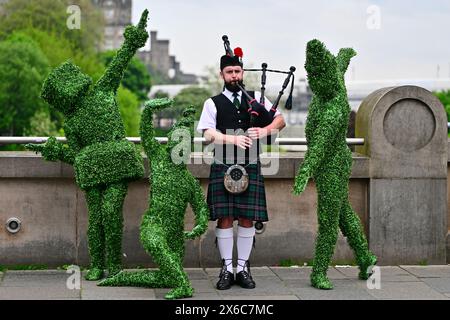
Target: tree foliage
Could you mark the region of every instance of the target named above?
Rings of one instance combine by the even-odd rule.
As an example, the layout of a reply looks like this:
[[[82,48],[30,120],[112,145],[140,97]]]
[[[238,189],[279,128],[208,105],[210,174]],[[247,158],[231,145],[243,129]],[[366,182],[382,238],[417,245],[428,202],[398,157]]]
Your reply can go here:
[[[124,124],[127,136],[131,136],[135,137],[139,136],[139,125],[140,113],[139,108],[140,106],[138,98],[129,90],[121,86],[118,91],[117,100],[119,105],[120,111]]]
[[[183,109],[189,106],[193,106],[197,110],[195,115],[196,119],[199,119],[205,100],[211,97],[211,93],[208,89],[201,87],[196,86],[193,86],[182,89],[174,98],[174,109],[176,109],[178,114],[181,114]]]
[[[49,62],[37,44],[30,38],[20,33],[16,33],[0,43],[0,106],[0,133],[4,135],[22,135],[26,129],[30,129],[30,120],[36,112],[42,111],[48,107],[40,97],[41,85],[45,77],[49,70]]]
[[[0,124],[0,134],[7,135],[44,135],[45,132],[63,134],[64,117],[53,108],[49,108],[39,95],[43,80],[50,71],[69,59],[78,66],[96,82],[106,69],[101,56],[97,50],[102,40],[104,29],[103,14],[92,5],[92,0],[10,0],[3,4],[0,13],[0,76],[2,80],[0,84],[0,102],[2,106]],[[134,93],[139,93],[138,89],[131,91],[120,89],[118,93],[118,99],[128,135],[137,135],[139,116],[139,100]],[[70,5],[78,5],[81,10],[81,29],[69,29],[66,24],[70,14],[67,10]],[[134,73],[135,78],[130,80],[131,86],[140,81],[150,83],[140,71],[142,67],[136,60],[131,67],[139,71]],[[20,39],[19,43],[13,44],[11,39]]]
[[[447,118],[449,123],[450,121],[450,90],[445,90],[447,91],[434,92],[435,96],[436,95],[443,105],[447,114]]]
[[[122,85],[136,95],[140,101],[145,101],[150,90],[151,86],[151,80],[150,75],[146,67],[137,57],[133,57],[129,64],[122,81]],[[106,66],[110,63],[114,56],[116,52],[114,51],[107,51],[102,54],[102,61]]]
[[[57,36],[58,38],[67,39],[71,44],[71,48],[78,48],[84,52],[96,52],[103,35],[103,17],[100,11],[95,8],[91,0],[9,0],[3,6],[0,15],[0,39],[15,31],[31,29],[38,29]],[[76,5],[80,7],[81,13],[81,22],[80,29],[71,29],[67,27],[67,23],[69,16],[68,7],[72,5]]]

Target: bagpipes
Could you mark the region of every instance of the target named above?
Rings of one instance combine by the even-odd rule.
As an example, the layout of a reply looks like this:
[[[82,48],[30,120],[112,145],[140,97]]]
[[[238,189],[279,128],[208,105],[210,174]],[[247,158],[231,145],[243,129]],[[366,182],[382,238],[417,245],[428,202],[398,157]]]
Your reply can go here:
[[[292,77],[291,87],[289,96],[284,107],[288,110],[292,109],[292,97],[294,82],[294,73],[296,69],[294,66],[291,66],[289,71],[284,71],[267,69],[267,63],[263,63],[261,69],[244,69],[244,71],[253,71],[262,72],[261,79],[261,96],[259,102],[252,98],[244,88],[244,85],[239,83],[236,84],[247,99],[250,106],[248,110],[250,114],[250,127],[264,127],[268,125],[272,122],[281,98]],[[270,72],[288,74],[277,97],[270,110],[268,112],[265,106],[265,95],[266,73]],[[231,48],[228,36],[224,35],[222,39],[224,43],[225,54],[231,57],[235,56],[235,52]],[[242,58],[242,51],[239,50],[240,57]]]

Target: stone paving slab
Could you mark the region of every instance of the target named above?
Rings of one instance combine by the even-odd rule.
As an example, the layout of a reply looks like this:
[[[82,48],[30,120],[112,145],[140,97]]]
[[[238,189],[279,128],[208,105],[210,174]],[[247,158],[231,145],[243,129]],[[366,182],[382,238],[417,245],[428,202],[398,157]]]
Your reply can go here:
[[[426,284],[422,282],[402,282],[404,283],[383,282],[380,289],[374,289],[369,291],[370,295],[377,299],[384,299],[407,300],[438,300],[447,299],[446,296],[434,290]]]
[[[379,266],[382,275],[385,276],[385,275],[394,276],[411,275],[409,272],[397,266]],[[336,269],[337,270],[345,275],[350,278],[357,278],[359,273],[359,268],[355,266],[352,266],[348,267],[335,267]]]
[[[222,300],[222,297],[220,296],[215,292],[204,293],[204,292],[199,293],[196,291],[195,293],[194,291],[194,296],[190,298],[186,298],[185,300]],[[163,298],[164,294],[160,297]]]
[[[192,280],[191,278],[191,284],[194,289],[195,287],[195,292],[200,293],[215,293],[216,289],[215,288],[215,282],[214,282],[209,279],[204,280],[202,279],[198,280],[194,279]]]
[[[195,291],[193,297],[184,299],[185,300],[220,300],[223,298],[217,294],[215,290],[215,292],[199,292]],[[168,288],[157,288],[159,289],[154,289],[155,295],[155,299],[160,300],[165,300],[164,296],[172,289]],[[194,289],[196,289],[195,286]]]
[[[311,272],[311,268],[307,267],[271,267],[271,269],[279,278],[283,280],[294,279],[309,279],[310,274]]]
[[[238,285],[234,285],[228,290],[218,290],[219,295],[224,297],[228,297],[236,295],[244,296],[263,295],[290,295],[291,293],[290,291],[280,279],[276,277],[256,277],[255,275],[254,279],[256,284],[256,288],[252,289],[246,289],[242,288]]]
[[[276,274],[268,267],[251,267],[251,273],[253,277],[267,277],[276,276]]]
[[[22,286],[18,287],[0,287],[0,300],[62,300],[73,299],[80,300],[80,290],[68,290],[67,288],[53,287],[39,288],[41,287],[31,287]]]
[[[98,282],[94,281],[90,281],[82,280],[81,287],[81,299],[84,300],[155,300],[155,294],[154,289],[145,288],[129,287],[101,287],[97,286]]]
[[[380,266],[380,275],[381,281],[392,282],[412,282],[419,281],[421,280],[410,273],[403,269],[399,267],[395,266]],[[350,279],[358,279],[359,269],[360,268],[352,266],[350,267],[336,267],[336,269]]]
[[[309,279],[312,267],[304,266],[306,267],[271,267],[271,270],[276,274],[282,279],[296,279],[300,278],[305,279]],[[346,279],[347,277],[346,275],[340,272],[333,267],[329,267],[327,274],[330,279]]]
[[[446,293],[450,294],[450,278],[421,278],[421,280],[433,289],[441,293]]]
[[[208,275],[203,269],[195,268],[184,268],[184,270],[187,274],[189,278],[189,279],[193,280],[193,279],[197,280],[198,279],[202,279],[206,280],[208,279]]]
[[[450,277],[450,265],[446,265],[444,266],[440,265],[424,266],[405,266],[401,265],[400,267],[405,270],[417,277],[420,278],[429,278],[446,277]]]
[[[64,271],[48,270],[38,271],[9,271],[5,274],[1,283],[1,287],[22,287],[33,288],[35,287],[40,288],[45,287],[58,288],[65,289],[67,288],[66,284],[67,280],[70,276],[70,274],[68,274]]]
[[[334,290],[319,290],[315,288],[310,285],[302,288],[291,288],[291,291],[302,300],[374,300],[375,298],[371,295],[368,292],[365,281],[341,280],[331,280],[334,286]]]
[[[217,278],[217,280],[221,269],[219,268],[221,267],[216,267],[218,268],[206,268],[204,269],[206,273],[209,278]]]
[[[307,288],[311,287],[310,281],[309,278],[307,279],[289,279],[283,280],[284,285],[289,289],[294,289]]]

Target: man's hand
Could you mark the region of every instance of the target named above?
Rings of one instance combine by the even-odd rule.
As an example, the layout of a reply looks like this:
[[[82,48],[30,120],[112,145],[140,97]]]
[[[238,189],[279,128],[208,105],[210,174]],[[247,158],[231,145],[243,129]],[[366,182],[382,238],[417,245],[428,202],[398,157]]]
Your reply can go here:
[[[127,26],[125,30],[124,37],[126,40],[134,46],[138,48],[144,47],[146,43],[149,36],[148,32],[146,31],[148,12],[148,10],[144,10],[141,17],[139,24],[136,26]]]
[[[294,195],[298,195],[302,193],[306,188],[309,178],[309,174],[308,174],[304,171],[302,171],[300,170],[299,174],[296,176],[294,185],[293,192]]]
[[[234,136],[234,144],[244,150],[251,147],[252,145],[252,139],[246,136],[240,135],[236,136]]]
[[[268,136],[269,132],[269,130],[265,128],[253,127],[254,128],[249,128],[247,132],[248,132],[249,137],[254,140],[256,139],[260,139],[265,137]]]

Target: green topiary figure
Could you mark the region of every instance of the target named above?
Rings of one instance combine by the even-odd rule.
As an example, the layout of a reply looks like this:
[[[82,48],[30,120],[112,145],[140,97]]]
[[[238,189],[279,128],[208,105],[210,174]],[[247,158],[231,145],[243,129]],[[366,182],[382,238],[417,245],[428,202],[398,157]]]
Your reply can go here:
[[[186,164],[190,154],[192,140],[185,137],[193,138],[193,128],[195,109],[191,107],[184,110],[183,116],[175,125],[169,134],[169,140],[167,146],[162,146],[154,137],[154,132],[152,122],[154,112],[172,106],[173,100],[164,98],[152,100],[146,104],[141,121],[141,137],[145,152],[149,155],[150,171],[150,187],[149,208],[142,218],[140,239],[145,249],[159,266],[159,270],[155,271],[122,272],[111,278],[106,279],[100,282],[99,286],[139,286],[155,288],[173,288],[165,297],[169,299],[175,299],[193,296],[193,291],[188,278],[183,269],[184,249],[184,239],[193,239],[203,234],[207,230],[209,211],[200,184],[188,170]],[[190,203],[195,215],[196,224],[192,231],[184,232],[184,218],[188,202]]]
[[[45,159],[51,161],[61,160],[74,166],[77,185],[86,193],[89,215],[88,238],[91,267],[86,276],[86,280],[97,280],[102,277],[105,267],[105,254],[107,258],[107,267],[110,277],[121,270],[121,249],[123,224],[122,209],[127,190],[127,182],[142,178],[144,174],[142,158],[135,146],[126,140],[124,126],[115,97],[123,75],[128,63],[138,49],[144,46],[148,37],[146,30],[148,11],[145,10],[137,27],[129,25],[124,32],[125,42],[99,81],[89,90],[92,80],[77,67],[70,62],[66,62],[51,72],[43,84],[42,97],[53,107],[63,113],[66,119],[64,128],[68,146],[56,141],[54,137],[50,138],[45,145],[26,145],[29,149],[41,152]]]
[[[313,40],[307,43],[305,68],[307,72],[309,84],[313,93],[313,98],[310,105],[305,130],[308,146],[304,161],[301,166],[295,179],[294,194],[299,194],[304,191],[310,177],[314,178],[318,193],[318,220],[319,228],[316,242],[315,257],[311,277],[311,282],[314,287],[321,289],[332,289],[332,285],[327,276],[327,270],[332,257],[337,239],[339,227],[355,254],[357,263],[360,269],[359,279],[367,279],[370,275],[367,269],[376,263],[376,257],[369,251],[368,246],[359,217],[352,209],[348,199],[348,185],[352,163],[352,155],[346,143],[346,136],[350,111],[344,79],[344,75],[351,58],[357,54],[352,48],[341,49],[336,57],[329,52],[323,43],[317,40]]]

